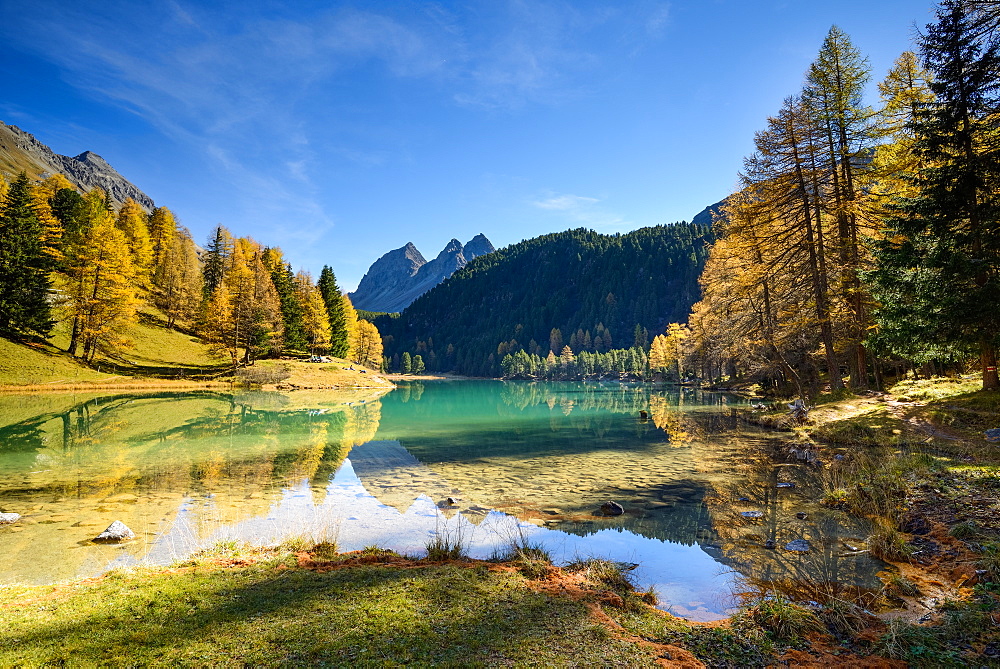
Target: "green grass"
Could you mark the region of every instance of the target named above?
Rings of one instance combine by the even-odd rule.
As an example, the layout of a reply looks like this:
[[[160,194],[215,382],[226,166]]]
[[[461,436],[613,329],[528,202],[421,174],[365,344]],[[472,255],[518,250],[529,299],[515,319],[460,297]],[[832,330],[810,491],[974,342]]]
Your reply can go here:
[[[532,591],[517,572],[447,565],[405,569],[385,566],[359,566],[320,573],[288,567],[288,560],[275,559],[258,565],[230,568],[191,568],[175,573],[118,573],[93,584],[0,589],[0,666],[63,664],[83,665],[212,664],[378,666],[406,664],[415,666],[530,665],[651,666],[653,652],[618,639],[591,618],[585,603]]]
[[[115,375],[99,372],[75,360],[53,346],[43,345],[29,345],[0,338],[0,385],[69,384],[99,382],[116,379]]]

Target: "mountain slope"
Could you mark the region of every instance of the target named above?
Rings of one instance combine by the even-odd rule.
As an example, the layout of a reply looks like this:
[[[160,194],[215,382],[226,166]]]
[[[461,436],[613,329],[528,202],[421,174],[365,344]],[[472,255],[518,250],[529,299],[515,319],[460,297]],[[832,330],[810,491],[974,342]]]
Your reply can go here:
[[[575,343],[574,352],[634,346],[638,324],[641,341],[643,327],[649,339],[663,331],[669,322],[684,322],[699,296],[698,278],[714,236],[710,225],[690,223],[645,228],[623,235],[603,235],[590,230],[580,229],[538,237],[477,258],[412,303],[398,318],[380,317],[376,323],[384,337],[386,356],[421,355],[429,371],[450,371],[491,377],[499,374],[500,349],[511,352],[520,349],[543,356],[549,352],[551,331],[558,328],[563,344]]]
[[[399,312],[409,306],[413,301],[461,268],[474,258],[493,251],[494,247],[484,235],[479,234],[463,246],[457,239],[452,239],[432,261],[426,261],[417,248],[411,243],[387,253],[373,263],[359,284],[358,289],[348,295],[357,309],[378,312]]]
[[[30,134],[17,127],[0,122],[0,172],[10,176],[15,176],[24,170],[31,178],[43,178],[60,172],[83,190],[88,190],[96,186],[101,187],[115,203],[122,204],[129,196],[149,212],[155,205],[151,198],[122,176],[100,156],[88,150],[73,158],[57,154]]]

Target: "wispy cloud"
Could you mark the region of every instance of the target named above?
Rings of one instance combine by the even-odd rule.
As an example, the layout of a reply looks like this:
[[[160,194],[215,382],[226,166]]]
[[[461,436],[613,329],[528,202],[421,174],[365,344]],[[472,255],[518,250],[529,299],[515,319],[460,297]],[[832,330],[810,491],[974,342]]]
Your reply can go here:
[[[541,198],[531,201],[533,207],[552,212],[575,224],[581,224],[599,230],[606,230],[622,229],[633,226],[625,218],[601,205],[602,200],[598,198],[568,194],[562,194],[547,192]]]

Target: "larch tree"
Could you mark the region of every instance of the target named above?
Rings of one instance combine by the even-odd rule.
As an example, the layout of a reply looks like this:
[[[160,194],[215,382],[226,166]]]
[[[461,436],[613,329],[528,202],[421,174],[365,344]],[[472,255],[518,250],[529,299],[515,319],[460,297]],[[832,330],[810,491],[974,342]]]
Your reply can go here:
[[[311,351],[321,350],[325,351],[329,348],[331,331],[327,309],[320,291],[307,272],[301,271],[295,275],[295,290],[297,301],[301,308],[301,321],[304,334]],[[378,352],[378,359],[381,360],[381,346]]]
[[[174,237],[178,232],[178,224],[171,210],[165,207],[155,207],[149,216],[148,221],[149,236],[152,249],[152,268],[157,272],[171,251]]]
[[[868,264],[861,244],[863,235],[875,230],[875,220],[864,195],[869,191],[870,170],[866,169],[875,141],[874,112],[863,103],[864,90],[870,79],[871,67],[845,33],[833,25],[824,41],[817,58],[810,66],[802,98],[819,132],[822,149],[820,164],[825,173],[820,180],[822,187],[813,195],[822,201],[822,211],[817,213],[817,223],[825,213],[833,216],[836,233],[830,244],[838,264],[839,285],[832,287],[846,306],[847,326],[841,339],[846,349],[852,387],[862,389],[868,387],[868,364],[864,341],[868,329],[870,300],[858,274]]]
[[[221,279],[209,298],[204,319],[203,334],[217,351],[228,353],[234,365],[250,365],[262,354],[273,349],[275,340],[281,339],[283,324],[279,297],[271,279],[271,275],[262,262],[263,249],[250,238],[238,238],[231,245],[232,250],[222,269]]]
[[[381,369],[383,358],[383,346],[380,334],[376,326],[363,319],[358,321],[358,332],[356,348],[352,359],[356,362],[377,371]],[[414,374],[416,372],[417,360],[420,359],[420,366],[424,365],[422,360],[418,354],[412,360]]]
[[[33,333],[46,337],[53,325],[49,302],[51,257],[46,252],[46,229],[34,210],[30,181],[23,171],[9,187],[0,205],[0,331],[8,333]]]
[[[169,245],[162,254],[154,278],[154,302],[167,316],[168,320],[167,327],[174,327],[178,324],[191,327],[197,319],[203,298],[203,279],[196,246],[188,230],[182,228],[171,234]]]
[[[129,248],[129,239],[116,222],[103,193],[95,187],[84,197],[86,208],[86,221],[68,245],[66,256],[67,294],[64,308],[72,326],[69,353],[92,362],[98,353],[112,354],[129,345],[128,330],[138,321],[137,312],[140,302],[140,275],[135,265],[134,255]]]
[[[151,286],[151,280],[154,269],[154,253],[147,222],[147,215],[140,205],[131,198],[126,198],[118,213],[116,224],[126,237],[128,245],[133,254],[133,260],[136,270],[137,279],[141,287],[148,290]]]

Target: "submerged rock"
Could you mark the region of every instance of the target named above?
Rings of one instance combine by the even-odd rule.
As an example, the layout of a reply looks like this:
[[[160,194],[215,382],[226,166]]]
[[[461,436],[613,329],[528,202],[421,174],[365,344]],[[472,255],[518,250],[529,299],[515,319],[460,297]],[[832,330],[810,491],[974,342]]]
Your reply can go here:
[[[804,520],[808,518],[808,514],[805,512],[800,511],[795,514],[796,518],[802,520]]]
[[[116,520],[103,532],[93,540],[94,542],[105,543],[110,543],[119,542],[135,538],[135,533],[122,522]]]
[[[763,517],[764,513],[760,511],[744,511],[740,514],[746,518],[758,519]]]
[[[601,505],[600,509],[603,514],[607,516],[619,516],[624,514],[624,508],[619,504],[612,501],[608,501]]]
[[[773,539],[769,539],[764,542],[764,548],[769,549],[775,549],[776,547],[776,543]]]
[[[795,487],[795,483],[791,482],[780,482],[776,484],[776,487],[782,489],[790,488],[794,488]]]
[[[797,539],[786,544],[784,548],[786,551],[803,553],[811,551],[811,546],[808,541],[801,539]]]
[[[16,513],[0,513],[0,525],[5,524],[12,524],[17,522],[21,518],[20,514]]]

